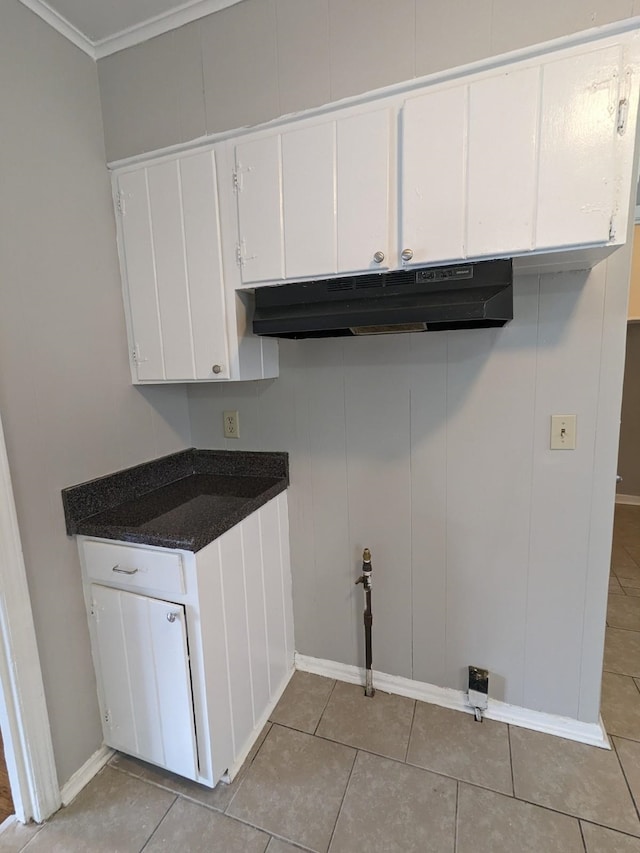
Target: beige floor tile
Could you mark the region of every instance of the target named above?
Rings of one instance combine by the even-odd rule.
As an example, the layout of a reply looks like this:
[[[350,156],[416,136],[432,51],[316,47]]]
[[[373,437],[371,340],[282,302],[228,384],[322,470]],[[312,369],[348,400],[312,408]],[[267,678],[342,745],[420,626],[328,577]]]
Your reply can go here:
[[[621,834],[621,833],[588,823],[582,822],[582,827],[586,848],[586,853],[640,853],[640,839]]]
[[[628,549],[628,545],[619,544],[615,542],[612,548],[611,565],[615,573],[618,574],[627,569],[633,570],[638,568],[637,562],[629,551]]]
[[[176,795],[107,767],[95,777],[70,805],[56,813],[28,845],[28,853],[115,853],[139,853],[175,799]]]
[[[454,781],[423,770],[366,753],[359,752],[330,848],[331,853],[361,853],[365,851],[384,851],[388,853],[407,853],[411,851],[428,851],[432,853],[453,853],[455,829],[456,785]]]
[[[183,800],[179,798],[162,821],[145,848],[145,853],[212,853],[264,853],[270,840],[269,835],[200,805]]]
[[[633,631],[617,628],[606,628],[606,634],[603,667],[605,671],[640,677],[640,632]]]
[[[332,679],[300,671],[295,671],[284,693],[270,718],[273,722],[313,734],[317,726],[335,683]]]
[[[640,597],[640,587],[621,586],[623,593],[629,596],[633,596]]]
[[[317,735],[391,758],[404,760],[411,730],[415,701],[407,698],[378,691],[373,697],[367,698],[361,686],[338,682],[327,705],[317,730]]]
[[[624,546],[627,553],[636,564],[640,567],[640,521],[636,521],[633,531],[634,537],[634,542],[629,542]]]
[[[472,715],[417,701],[407,758],[408,763],[423,767],[465,781],[508,794],[512,793],[512,785],[508,729],[506,724],[490,720],[477,723]]]
[[[640,693],[632,677],[611,673],[604,671],[602,681],[601,712],[608,734],[615,735],[640,741]]]
[[[615,752],[520,728],[511,727],[511,741],[515,794],[519,798],[635,835],[640,835],[640,823]]]
[[[459,791],[457,823],[457,842],[456,853],[553,853],[584,853],[579,823],[575,818],[561,814],[490,791],[461,783]]]
[[[613,737],[613,743],[637,807],[640,809],[640,743],[633,741],[617,737]]]
[[[356,754],[355,750],[295,730],[274,725],[246,775],[240,788],[229,806],[227,813],[280,837],[324,853],[327,849]]]
[[[621,596],[611,596],[608,601],[607,616],[607,623],[610,627],[619,628],[624,628],[628,630],[640,631],[640,598],[636,597]]]
[[[110,764],[117,769],[142,779],[147,782],[167,789],[190,799],[221,811],[225,811],[239,787],[246,773],[268,733],[272,724],[266,724],[244,763],[231,784],[220,783],[213,789],[176,775],[160,768],[117,752]]]
[[[42,827],[36,824],[32,824],[24,825],[16,821],[8,826],[0,835],[0,853],[20,853],[26,845]]]
[[[618,579],[622,586],[640,587],[640,568],[634,563],[631,565],[620,567],[614,567],[612,571]]]
[[[621,585],[616,576],[612,574],[609,579],[609,590],[608,588],[609,595],[615,594],[619,594],[623,595],[625,594],[624,590]]]
[[[272,838],[270,843],[267,849],[267,853],[299,853],[303,849],[276,838]]]

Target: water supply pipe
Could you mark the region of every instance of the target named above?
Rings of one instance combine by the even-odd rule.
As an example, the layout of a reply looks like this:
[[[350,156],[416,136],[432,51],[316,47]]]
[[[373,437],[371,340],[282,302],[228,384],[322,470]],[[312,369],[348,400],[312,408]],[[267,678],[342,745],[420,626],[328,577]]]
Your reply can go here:
[[[363,552],[362,574],[355,583],[358,584],[362,583],[365,596],[364,625],[365,629],[365,664],[366,672],[365,691],[365,696],[370,697],[374,696],[375,692],[373,685],[372,674],[372,623],[373,619],[372,614],[371,600],[372,578],[371,553],[369,549],[365,548]]]

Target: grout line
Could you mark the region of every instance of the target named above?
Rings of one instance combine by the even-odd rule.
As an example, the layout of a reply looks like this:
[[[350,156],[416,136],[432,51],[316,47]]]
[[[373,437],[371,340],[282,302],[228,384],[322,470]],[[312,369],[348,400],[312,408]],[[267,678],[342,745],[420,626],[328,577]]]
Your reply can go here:
[[[612,748],[617,760],[628,790],[631,798],[632,803],[639,820],[640,820],[640,811],[632,790],[623,765],[619,755],[615,741],[612,736],[611,740]]]
[[[456,784],[456,797],[454,817],[454,843],[453,848],[456,852],[458,848],[458,827],[459,811],[460,789],[460,783],[459,780]]]
[[[408,759],[409,749],[411,741],[415,719],[417,707],[417,700],[413,700],[414,704],[411,722],[409,729],[409,736],[407,740],[407,746],[405,752],[404,763],[408,763]]]
[[[584,851],[586,852],[586,841],[584,835],[582,821],[580,818],[578,821],[578,825]]]
[[[513,795],[515,798],[515,782],[513,760],[513,754],[511,740],[511,726],[507,723],[507,731],[509,751],[509,755],[511,775],[511,779]]]
[[[326,701],[324,705],[316,726],[311,734],[315,735],[319,727],[323,717],[326,710],[337,685],[337,680],[335,680],[333,685]]]
[[[327,849],[330,851],[331,847],[345,799],[350,786],[356,762],[359,754],[359,750],[356,750],[349,776],[340,804],[336,817],[336,818]]]
[[[140,853],[142,853],[146,849],[149,844],[151,840],[170,811],[178,800],[178,795],[175,795],[173,800],[153,830],[151,834],[144,844],[140,849]]]

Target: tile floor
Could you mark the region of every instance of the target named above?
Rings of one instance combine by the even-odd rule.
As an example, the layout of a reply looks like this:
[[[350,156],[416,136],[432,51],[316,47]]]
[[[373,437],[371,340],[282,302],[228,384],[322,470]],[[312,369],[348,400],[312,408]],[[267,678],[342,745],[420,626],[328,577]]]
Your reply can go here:
[[[0,853],[146,853],[224,851],[228,853],[289,853],[299,850],[339,853],[429,851],[441,853],[640,853],[640,662],[640,547],[640,508],[618,507],[616,513],[603,689],[603,716],[615,749],[607,751],[492,721],[476,723],[471,716],[379,692],[373,701],[364,697],[360,688],[298,671],[234,783],[212,791],[125,756],[117,755],[74,801],[42,827],[14,825],[0,836]]]

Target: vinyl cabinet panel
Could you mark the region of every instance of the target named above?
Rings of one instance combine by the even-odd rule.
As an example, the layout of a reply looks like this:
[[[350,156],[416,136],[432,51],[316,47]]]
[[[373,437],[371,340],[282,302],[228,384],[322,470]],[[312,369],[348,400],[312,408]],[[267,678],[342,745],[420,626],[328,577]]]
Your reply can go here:
[[[217,192],[216,169],[214,151],[181,158],[180,163],[180,174],[186,267],[188,278],[188,294],[193,342],[193,355],[196,379],[209,379],[213,377],[212,365],[217,365],[222,369],[216,376],[220,378],[229,377],[229,356],[223,273],[221,253],[221,239]]]
[[[284,213],[285,259],[286,278],[293,279],[308,276],[330,275],[337,272],[336,221],[335,140],[335,121],[288,132],[282,134],[282,157]]]
[[[401,250],[410,249],[413,253],[412,264],[464,259],[464,225],[465,215],[467,120],[467,86],[458,86],[448,89],[435,91],[406,101],[402,111],[400,223],[401,221]]]
[[[96,627],[97,649],[105,707],[103,725],[106,744],[117,748],[192,779],[197,777],[196,747],[191,684],[184,607],[137,594],[93,584],[91,591]]]
[[[337,121],[337,214],[338,272],[348,272],[385,269],[389,266],[392,249],[390,244],[389,197],[390,145],[391,140],[390,111],[386,109],[344,119]],[[383,252],[384,258],[379,264],[373,259],[376,252]]]
[[[157,295],[146,170],[141,169],[120,175],[117,184],[122,212],[121,218],[122,232],[121,248],[126,275],[132,338],[131,345],[136,351],[135,367],[138,381],[161,378],[164,374],[163,353]]]
[[[617,112],[619,96],[619,70],[621,58],[621,47],[613,46],[549,63],[543,67],[540,149],[536,243],[537,248],[605,243],[609,240],[610,219],[614,208]]]
[[[237,174],[237,190],[240,248],[242,255],[241,275],[244,283],[248,283],[278,279],[284,276],[280,135],[269,136],[240,143],[235,148],[235,159]]]
[[[153,237],[156,277],[165,366],[165,379],[170,380],[193,379],[195,371],[193,357],[191,322],[189,306],[187,273],[185,261],[184,236],[182,216],[182,203],[178,161],[171,161],[148,168],[148,178],[151,224]]]
[[[496,253],[503,254],[526,251],[532,248],[535,205],[537,127],[540,83],[540,70],[534,67],[500,74],[471,84],[469,91],[469,128],[467,226],[467,253],[469,257],[481,257]]]

